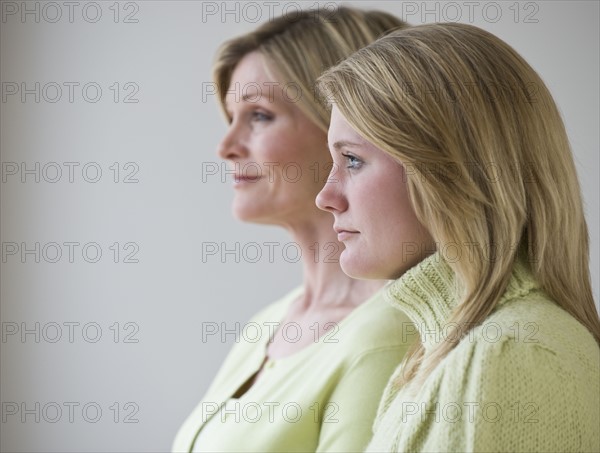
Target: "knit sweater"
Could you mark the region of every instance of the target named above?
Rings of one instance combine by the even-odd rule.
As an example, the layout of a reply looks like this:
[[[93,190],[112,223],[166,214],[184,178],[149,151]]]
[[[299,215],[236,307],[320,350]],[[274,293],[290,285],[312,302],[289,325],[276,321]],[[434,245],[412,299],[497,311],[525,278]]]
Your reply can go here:
[[[590,332],[547,296],[536,283],[527,264],[519,260],[514,268],[505,293],[490,316],[463,338],[459,343],[437,366],[416,390],[398,387],[396,382],[403,365],[397,368],[385,390],[374,425],[374,436],[367,448],[367,452],[522,451],[562,452],[567,451],[600,451],[600,349]],[[447,320],[457,304],[455,274],[438,252],[423,261],[387,287],[387,299],[411,318],[419,332],[427,355],[449,333]]]

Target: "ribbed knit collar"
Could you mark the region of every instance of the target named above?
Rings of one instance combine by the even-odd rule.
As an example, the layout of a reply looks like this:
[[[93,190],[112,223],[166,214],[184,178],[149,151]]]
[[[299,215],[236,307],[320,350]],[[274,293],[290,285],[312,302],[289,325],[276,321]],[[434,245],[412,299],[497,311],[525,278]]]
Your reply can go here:
[[[459,290],[455,273],[438,251],[407,271],[398,279],[390,283],[384,291],[385,296],[390,303],[407,314],[418,330],[426,352],[431,351],[441,340],[447,332],[447,323],[451,313],[457,307]],[[539,287],[535,281],[528,266],[523,259],[518,259],[514,267],[505,292],[497,304],[500,304],[512,298],[522,296]]]

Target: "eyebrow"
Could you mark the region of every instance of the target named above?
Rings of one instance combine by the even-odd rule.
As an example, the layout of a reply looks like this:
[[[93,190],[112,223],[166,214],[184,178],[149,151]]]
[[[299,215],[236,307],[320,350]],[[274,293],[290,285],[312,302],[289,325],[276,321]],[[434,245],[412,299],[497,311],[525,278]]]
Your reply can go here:
[[[357,147],[361,146],[360,144],[341,140],[343,141],[338,141],[333,144],[331,147],[337,151],[345,147]]]
[[[251,104],[255,104],[261,100],[263,96],[262,95],[262,94],[257,92],[257,93],[244,94],[241,98],[241,102],[247,102]],[[225,109],[230,116],[231,116],[229,112],[229,106],[227,101],[225,98],[224,103]],[[268,96],[267,98],[269,103],[273,103],[273,102]]]
[[[262,93],[257,92],[255,93],[251,93],[249,94],[247,93],[242,96],[241,101],[246,102],[255,103],[262,99]]]
[[[233,116],[230,109],[229,103],[228,103],[226,99],[224,102],[224,110],[227,116],[231,117]],[[242,102],[246,102],[248,98],[253,97],[247,94],[245,95],[243,95],[241,100]],[[248,102],[251,104],[255,104],[257,102]]]
[[[255,99],[257,95],[248,94],[244,94],[239,101],[244,102],[248,101],[248,99]],[[227,107],[229,103],[227,98],[224,99],[224,103]],[[255,102],[250,102],[253,103]]]

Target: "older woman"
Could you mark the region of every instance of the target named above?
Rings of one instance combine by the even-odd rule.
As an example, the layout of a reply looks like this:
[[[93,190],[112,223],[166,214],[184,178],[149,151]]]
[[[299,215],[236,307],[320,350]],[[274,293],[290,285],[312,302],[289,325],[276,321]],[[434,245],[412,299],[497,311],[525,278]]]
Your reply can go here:
[[[319,83],[333,107],[328,139],[336,170],[316,201],[321,208],[334,214],[336,231],[346,247],[339,260],[344,271],[353,277],[394,280],[385,291],[392,304],[409,315],[422,340],[395,373],[382,398],[369,451],[600,451],[600,350],[600,321],[593,301],[588,263],[588,236],[578,181],[565,129],[553,99],[539,76],[512,48],[498,38],[472,25],[437,24],[415,27],[389,34],[327,71]]]
[[[173,451],[252,451],[256,452],[327,451],[362,451],[369,440],[378,402],[389,377],[406,352],[410,336],[401,335],[410,322],[406,316],[388,305],[379,292],[383,282],[354,280],[343,273],[338,260],[341,247],[332,228],[332,216],[317,209],[313,200],[322,187],[332,164],[325,141],[330,112],[314,93],[314,83],[321,72],[391,29],[403,26],[401,21],[386,13],[339,8],[335,10],[308,11],[275,19],[253,32],[224,44],[217,55],[214,76],[229,125],[218,154],[230,163],[235,174],[233,212],[242,221],[282,226],[290,232],[301,249],[304,267],[303,285],[261,311],[248,324],[263,330],[265,341],[253,342],[254,335],[242,335],[200,403],[180,429],[173,446]]]

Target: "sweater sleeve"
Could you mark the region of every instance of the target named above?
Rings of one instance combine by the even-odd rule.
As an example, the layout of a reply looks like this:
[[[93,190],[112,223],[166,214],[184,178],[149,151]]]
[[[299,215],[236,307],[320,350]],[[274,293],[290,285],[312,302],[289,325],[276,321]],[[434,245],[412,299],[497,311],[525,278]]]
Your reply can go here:
[[[600,451],[600,442],[597,429],[592,426],[599,416],[598,373],[576,357],[562,357],[555,351],[541,344],[529,343],[510,337],[503,337],[494,343],[478,339],[470,346],[470,354],[456,354],[467,359],[456,369],[450,363],[445,367],[448,374],[459,368],[463,370],[462,379],[454,379],[447,376],[440,381],[438,423],[431,423],[424,450],[431,451],[521,452],[532,451]]]
[[[320,435],[317,452],[363,452],[372,436],[372,426],[381,396],[389,378],[406,353],[407,344],[380,348],[365,353],[357,358],[337,384],[324,408],[322,415]]]

